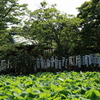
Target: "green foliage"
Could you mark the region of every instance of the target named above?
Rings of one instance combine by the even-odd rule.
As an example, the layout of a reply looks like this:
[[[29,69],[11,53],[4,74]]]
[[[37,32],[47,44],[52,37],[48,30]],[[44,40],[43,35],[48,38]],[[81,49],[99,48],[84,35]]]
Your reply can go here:
[[[100,27],[100,19],[99,21],[100,13],[100,1],[98,0],[92,0],[84,2],[81,6],[77,8],[79,12],[78,16],[77,17],[81,19],[82,19],[81,26],[80,24],[81,30],[80,34],[82,39],[81,45],[82,51],[83,52],[86,54],[86,53],[88,54],[94,52],[98,52],[99,54],[100,50],[98,47],[100,46],[100,41],[99,43],[100,37],[100,29],[99,31]]]
[[[9,55],[11,51],[13,51],[15,49],[15,46],[13,44],[11,44],[11,36],[8,33],[5,33],[5,31],[0,31],[0,32],[2,32],[2,33],[0,33],[0,61],[1,59],[7,59],[7,55]],[[3,32],[4,32],[4,33]]]
[[[95,99],[96,100],[100,99],[100,92],[98,90],[92,89],[90,90],[85,93],[85,97],[90,99],[93,100]]]
[[[16,72],[18,74],[23,74],[21,73],[25,74],[32,73],[32,70],[34,70],[34,66],[33,66],[35,63],[35,59],[33,53],[32,55],[26,50],[28,49],[23,48],[25,49],[17,50],[18,49],[14,50],[14,51],[13,55],[9,57],[10,63],[13,67],[13,69],[17,70],[12,73]]]
[[[5,31],[0,31],[0,46],[4,45],[10,42],[11,38],[11,36],[7,33],[3,32]]]
[[[49,45],[55,49],[55,54],[63,55],[68,54],[74,52],[74,49],[78,42],[79,42],[80,36],[78,34],[79,30],[78,28],[79,24],[81,21],[81,20],[72,16],[70,19],[68,15],[67,17],[67,14],[63,14],[58,10],[56,9],[55,5],[51,5],[49,8],[48,5],[45,1],[40,3],[41,5],[40,9],[38,9],[33,12],[29,12],[30,19],[26,21],[25,22],[25,27],[24,25],[23,29],[28,29],[24,31],[26,32],[29,32],[30,36],[34,38],[32,39],[36,39],[38,40],[42,43],[46,43],[44,44]]]
[[[64,72],[51,73],[49,72],[42,73],[40,72],[36,74],[32,75],[32,74],[25,76],[24,75],[20,76],[2,75],[0,75],[0,99],[3,100],[32,100],[30,99],[39,100],[99,100],[100,98],[100,73],[96,72],[88,72],[82,73],[84,72],[78,72],[78,73],[73,71],[71,72],[64,71]]]
[[[6,0],[0,0],[0,30],[3,30],[8,27],[8,24],[17,24],[21,21],[22,17],[25,13],[27,4],[20,5],[18,4],[18,0],[8,0],[10,1]]]
[[[26,6],[27,8],[27,4],[22,4],[21,6],[18,2],[18,0],[0,0],[0,60],[7,60],[9,59],[14,68],[17,67],[17,71],[20,66],[21,72],[25,72],[26,68],[24,69],[23,70],[23,66],[26,67],[26,62],[27,64],[27,65],[31,66],[32,65],[32,61],[30,61],[34,59],[34,55],[33,58],[28,54],[30,53],[25,52],[28,50],[22,51],[17,49],[21,46],[14,44],[12,44],[11,41],[11,36],[9,34],[10,31],[16,32],[20,32],[18,31],[22,29],[18,27],[13,28],[8,30],[7,27],[8,29],[9,25],[13,24],[14,25],[18,25],[19,22],[20,24],[23,18],[26,13],[27,9]],[[27,56],[27,60],[26,58]],[[28,68],[27,70],[29,70]]]

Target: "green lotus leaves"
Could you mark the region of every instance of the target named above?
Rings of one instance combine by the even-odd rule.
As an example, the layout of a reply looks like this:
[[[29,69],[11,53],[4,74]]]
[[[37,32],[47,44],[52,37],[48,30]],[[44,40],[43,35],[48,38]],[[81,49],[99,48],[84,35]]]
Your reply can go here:
[[[15,76],[9,75],[0,75],[0,100],[100,100],[100,73],[98,72],[73,72],[75,71],[69,72],[66,71],[62,72],[55,72],[57,73],[43,72],[45,73],[40,72],[36,74],[32,75],[32,74],[28,75],[24,76],[26,75]]]

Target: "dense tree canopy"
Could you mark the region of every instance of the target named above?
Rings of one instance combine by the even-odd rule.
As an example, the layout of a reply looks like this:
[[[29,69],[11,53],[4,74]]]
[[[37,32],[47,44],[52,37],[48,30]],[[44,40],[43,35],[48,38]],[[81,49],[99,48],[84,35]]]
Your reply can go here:
[[[27,8],[27,4],[20,5],[18,2],[18,0],[0,0],[0,59],[4,59],[4,58],[6,59],[8,54],[12,55],[10,53],[15,50],[15,45],[11,44],[11,36],[9,34],[9,30],[7,29],[11,24],[14,25],[18,25],[18,23],[20,23],[26,12]]]
[[[66,55],[76,55],[81,53],[81,51],[85,53],[90,52],[88,53],[94,52],[98,52],[100,51],[98,47],[100,46],[100,26],[99,22],[100,12],[99,13],[100,7],[100,1],[98,0],[91,0],[87,2],[84,2],[81,6],[77,8],[79,12],[79,13],[77,17],[71,16],[66,15],[68,14],[62,13],[56,9],[56,4],[55,4],[48,6],[48,3],[44,1],[40,3],[40,8],[35,10],[33,12],[26,9],[27,4],[20,5],[18,4],[18,0],[1,0],[0,3],[0,9],[2,9],[0,13],[0,33],[4,33],[4,30],[8,31],[7,30],[6,28],[10,25],[7,24],[18,24],[24,16],[27,13],[28,17],[29,18],[25,21],[24,22],[23,30],[20,30],[20,27],[12,27],[11,31],[21,32],[19,31],[21,31],[27,35],[25,36],[29,36],[33,38],[34,39],[36,39],[40,42],[38,43],[49,45],[50,48],[54,48],[55,50],[55,54]],[[7,34],[1,34],[0,41],[0,45],[8,44],[9,40],[10,37],[6,35],[9,35]],[[29,11],[27,12],[26,12],[26,10]],[[81,32],[80,30],[81,28]]]
[[[79,31],[78,27],[80,22],[80,19],[76,18],[72,16],[70,17],[66,14],[61,13],[60,11],[55,8],[55,5],[51,5],[49,8],[48,5],[45,1],[43,2],[41,2],[41,6],[40,9],[35,10],[34,12],[30,12],[29,17],[30,15],[30,19],[29,20],[24,23],[26,23],[24,27],[26,33],[28,31],[34,39],[38,39],[40,42],[45,43],[52,45],[54,44],[56,47],[56,52],[62,55],[64,55],[70,53],[74,50],[75,44],[76,46],[75,42],[76,42],[76,44],[79,39],[78,33]]]
[[[81,26],[80,26],[82,30],[81,31],[81,35],[82,39],[81,43],[82,41],[82,49],[87,51],[88,53],[95,52],[100,52],[100,48],[97,47],[100,47],[100,0],[91,0],[89,1],[87,3],[87,1],[84,3],[79,7],[78,8],[79,13],[77,17],[81,19],[82,19],[82,21]]]

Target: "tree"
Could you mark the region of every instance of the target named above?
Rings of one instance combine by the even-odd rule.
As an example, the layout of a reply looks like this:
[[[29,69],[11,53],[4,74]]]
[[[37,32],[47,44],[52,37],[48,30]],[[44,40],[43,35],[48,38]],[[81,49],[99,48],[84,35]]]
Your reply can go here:
[[[87,3],[87,1],[83,3],[80,7],[77,8],[79,12],[80,13],[76,16],[81,19],[82,19],[81,26],[80,24],[81,29],[81,33],[82,43],[81,42],[82,47],[81,47],[83,51],[81,51],[88,54],[90,53],[94,53],[98,52],[98,53],[100,52],[100,48],[97,47],[100,47],[100,0],[91,0],[89,1]]]
[[[24,14],[25,14],[27,4],[19,5],[18,0],[0,0],[0,30],[3,30],[8,27],[9,24],[16,24],[20,23],[21,19],[22,19]]]
[[[6,45],[11,42],[8,40],[10,40],[9,36],[10,38],[9,34],[6,33],[9,32],[7,28],[8,26],[9,28],[9,24],[14,24],[12,25],[16,24],[17,26],[18,22],[19,24],[25,14],[27,10],[27,4],[19,5],[18,0],[0,0],[0,47],[1,49],[3,45]]]
[[[43,43],[50,44],[52,47],[52,44],[56,45],[56,53],[62,55],[64,55],[72,52],[73,47],[75,47],[75,41],[74,43],[75,39],[77,42],[78,38],[78,30],[79,32],[78,28],[80,21],[79,19],[74,17],[70,18],[66,15],[68,14],[62,14],[62,13],[54,7],[57,5],[51,5],[49,8],[46,2],[44,1],[40,3],[41,5],[40,9],[35,10],[34,12],[30,12],[29,17],[30,19],[29,20],[24,23],[26,23],[24,27],[24,29],[27,29],[29,33],[30,32],[32,37],[34,38],[32,39],[36,39]],[[71,47],[71,51],[70,49]]]
[[[24,16],[27,10],[27,4],[25,4],[19,5],[18,0],[0,0],[0,62],[2,58],[4,60],[8,60],[8,59],[13,62],[11,59],[15,60],[13,59],[16,58],[17,60],[18,56],[19,55],[15,56],[14,55],[16,51],[18,54],[22,54],[22,52],[19,52],[21,51],[16,48],[20,46],[18,45],[12,44],[11,41],[11,36],[9,35],[9,31],[11,31],[7,29],[11,24],[14,25],[18,25],[22,20],[22,19]],[[19,29],[17,28],[16,28],[17,31]],[[11,29],[13,30],[12,31],[14,30],[15,32],[15,29]],[[16,62],[16,63],[17,64],[19,61]]]
[[[12,45],[10,39],[11,41],[11,38],[8,32],[9,32],[7,29],[8,26],[9,28],[9,24],[18,24],[21,19],[23,16],[24,14],[25,16],[25,11],[27,10],[26,6],[27,8],[27,4],[20,5],[16,2],[18,2],[18,0],[0,0],[0,55],[2,55],[2,51],[5,51],[5,56],[7,54],[9,50],[12,50]]]

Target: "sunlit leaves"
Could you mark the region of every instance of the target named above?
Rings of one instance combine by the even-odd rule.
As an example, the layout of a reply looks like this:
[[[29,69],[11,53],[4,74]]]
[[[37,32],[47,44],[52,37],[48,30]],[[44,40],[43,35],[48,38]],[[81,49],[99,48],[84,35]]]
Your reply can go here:
[[[85,95],[83,96],[92,100],[96,99],[94,100],[96,100],[100,99],[100,92],[99,91],[94,89],[89,89],[91,90],[86,91]]]
[[[36,100],[91,100],[99,100],[100,98],[100,90],[99,79],[100,73],[96,72],[85,72],[87,73],[79,72],[70,72],[65,71],[65,72],[50,73],[48,72],[42,73],[40,72],[34,75],[31,74],[26,76],[17,76],[1,75],[0,78],[0,83],[1,81],[0,88],[0,99],[3,100],[29,100],[33,99]]]

